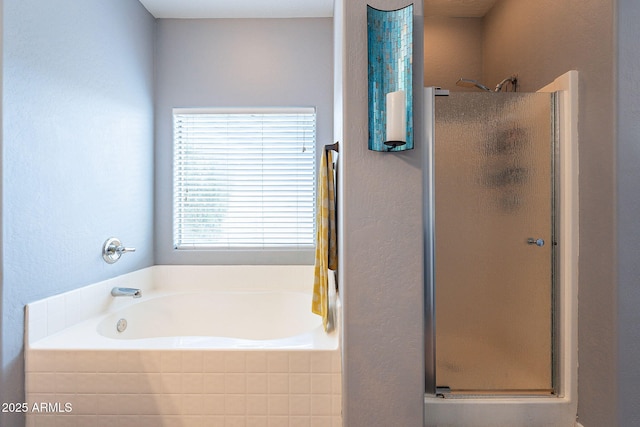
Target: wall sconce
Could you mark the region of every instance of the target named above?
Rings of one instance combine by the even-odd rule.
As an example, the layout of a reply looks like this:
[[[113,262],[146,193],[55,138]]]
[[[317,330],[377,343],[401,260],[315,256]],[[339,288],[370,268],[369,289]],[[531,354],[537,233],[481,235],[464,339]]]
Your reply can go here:
[[[401,151],[413,149],[412,55],[413,51],[413,4],[397,10],[387,11],[380,10],[367,5],[368,53],[368,102],[369,136],[368,149],[376,151]]]

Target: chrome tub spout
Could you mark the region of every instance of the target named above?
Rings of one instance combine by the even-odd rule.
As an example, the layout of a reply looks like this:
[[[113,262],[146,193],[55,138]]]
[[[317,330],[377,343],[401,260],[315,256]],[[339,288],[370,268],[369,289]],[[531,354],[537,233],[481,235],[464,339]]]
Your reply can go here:
[[[118,287],[114,287],[111,291],[111,295],[115,297],[124,296],[130,296],[134,298],[138,298],[142,297],[142,292],[140,289],[134,288]]]

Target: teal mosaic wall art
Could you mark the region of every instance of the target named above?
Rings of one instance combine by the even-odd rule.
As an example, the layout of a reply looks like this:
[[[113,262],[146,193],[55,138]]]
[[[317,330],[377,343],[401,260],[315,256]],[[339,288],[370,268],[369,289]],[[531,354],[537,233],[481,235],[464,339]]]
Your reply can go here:
[[[413,4],[400,9],[389,11],[380,10],[367,5],[368,51],[368,108],[369,132],[368,149],[376,151],[401,151],[413,149],[413,100],[412,77],[413,42]]]

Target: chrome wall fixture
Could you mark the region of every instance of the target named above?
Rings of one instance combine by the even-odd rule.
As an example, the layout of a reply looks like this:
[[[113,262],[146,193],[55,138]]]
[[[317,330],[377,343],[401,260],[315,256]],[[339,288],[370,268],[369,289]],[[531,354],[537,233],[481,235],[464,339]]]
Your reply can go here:
[[[137,288],[119,287],[113,287],[111,291],[111,295],[114,297],[127,296],[125,297],[141,298],[142,296],[142,292],[141,290]]]
[[[102,254],[103,258],[107,263],[112,264],[119,260],[122,254],[129,252],[135,252],[136,248],[129,248],[122,245],[120,240],[114,237],[111,237],[105,241],[103,245]]]
[[[380,10],[367,5],[368,51],[368,104],[369,136],[368,149],[376,151],[401,151],[413,149],[413,99],[412,76],[413,36],[413,4],[400,9],[389,11]]]

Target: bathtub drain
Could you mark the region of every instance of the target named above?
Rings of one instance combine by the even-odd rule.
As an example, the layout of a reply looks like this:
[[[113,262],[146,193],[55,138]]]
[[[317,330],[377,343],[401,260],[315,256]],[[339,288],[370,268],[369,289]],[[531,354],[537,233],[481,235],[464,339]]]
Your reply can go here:
[[[121,319],[119,319],[117,323],[117,331],[121,333],[122,332],[127,329],[127,320],[123,318]]]

